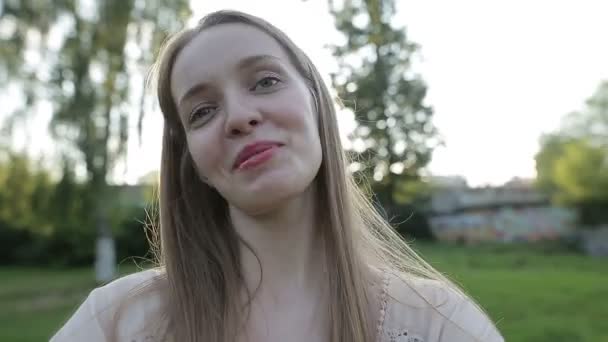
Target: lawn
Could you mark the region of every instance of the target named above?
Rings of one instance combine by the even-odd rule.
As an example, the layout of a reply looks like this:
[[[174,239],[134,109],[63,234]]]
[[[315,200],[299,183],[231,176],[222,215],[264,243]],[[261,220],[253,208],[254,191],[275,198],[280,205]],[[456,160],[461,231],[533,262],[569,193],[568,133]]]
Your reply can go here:
[[[507,341],[549,341],[553,342],[568,341],[608,341],[608,259],[595,259],[553,250],[541,250],[524,246],[489,246],[469,248],[443,245],[417,245],[416,249],[437,268],[458,282],[486,309],[497,324]],[[57,270],[22,268],[0,268],[0,334],[0,341],[44,341],[65,321],[94,285],[92,271],[87,269]],[[135,267],[122,267],[121,274],[133,271]]]
[[[32,268],[1,267],[0,272],[0,333],[0,341],[20,342],[39,341],[47,341],[54,332],[66,321],[95,285],[93,269],[78,269],[60,270]],[[127,274],[136,270],[134,266],[120,267],[120,274]]]
[[[513,247],[505,246],[491,246],[472,248],[467,248],[452,246],[419,246],[418,251],[438,269],[457,282],[485,308],[497,325],[507,341],[545,341],[550,342],[569,341],[586,341],[593,342],[608,341],[608,259],[594,259],[589,257],[550,250],[542,252],[526,246]]]

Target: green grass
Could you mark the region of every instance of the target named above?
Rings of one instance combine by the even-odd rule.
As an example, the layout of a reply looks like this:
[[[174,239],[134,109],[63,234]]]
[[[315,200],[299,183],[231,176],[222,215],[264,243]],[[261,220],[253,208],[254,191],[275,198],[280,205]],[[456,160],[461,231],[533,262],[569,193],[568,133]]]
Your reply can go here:
[[[434,266],[457,282],[486,309],[508,341],[545,341],[550,342],[569,341],[608,341],[608,259],[596,259],[552,249],[541,249],[529,246],[489,246],[469,248],[445,245],[416,245],[416,249]],[[94,285],[92,270],[85,269],[57,270],[23,268],[0,268],[0,341],[45,341],[65,321]],[[121,273],[133,272],[135,267],[125,267]]]
[[[66,270],[31,268],[1,267],[0,272],[0,333],[0,341],[22,342],[37,341],[47,341],[51,336],[69,317],[86,297],[91,289],[95,287],[94,273],[92,269],[72,269]],[[132,266],[120,267],[120,274],[126,274],[133,272],[136,268]]]
[[[416,249],[434,266],[459,284],[484,307],[495,322],[507,341],[591,341],[608,341],[608,259],[595,259],[580,255],[552,251],[541,253],[530,246],[493,246],[470,248],[451,246],[441,246],[421,245]]]

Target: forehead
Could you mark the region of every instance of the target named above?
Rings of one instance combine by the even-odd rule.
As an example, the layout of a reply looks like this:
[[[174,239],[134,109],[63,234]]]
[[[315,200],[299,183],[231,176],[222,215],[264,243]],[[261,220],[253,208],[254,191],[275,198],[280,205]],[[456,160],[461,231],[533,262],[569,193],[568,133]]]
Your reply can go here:
[[[279,58],[285,65],[290,61],[277,41],[269,35],[259,29],[249,25],[237,23],[223,24],[204,30],[193,38],[182,50],[178,55],[172,69],[171,80],[173,97],[178,97],[191,87],[203,81],[209,82],[220,77],[225,77],[231,73],[242,59],[258,55],[269,55]]]

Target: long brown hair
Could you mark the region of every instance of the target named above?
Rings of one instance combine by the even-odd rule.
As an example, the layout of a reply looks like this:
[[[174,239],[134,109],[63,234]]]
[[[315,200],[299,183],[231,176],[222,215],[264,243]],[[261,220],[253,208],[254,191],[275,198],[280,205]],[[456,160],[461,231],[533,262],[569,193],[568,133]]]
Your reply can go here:
[[[317,212],[317,217],[325,248],[330,293],[328,306],[331,322],[331,342],[369,342],[375,338],[375,320],[379,317],[370,317],[371,300],[369,286],[375,270],[387,269],[394,273],[439,280],[451,288],[461,291],[420,258],[412,250],[377,212],[369,200],[358,187],[346,167],[348,161],[341,144],[334,104],[328,90],[316,68],[302,50],[295,45],[283,32],[262,19],[236,11],[218,11],[205,16],[196,27],[182,31],[167,41],[154,67],[158,98],[165,122],[162,141],[162,157],[160,177],[160,220],[158,261],[164,274],[157,282],[165,297],[164,314],[168,321],[166,334],[176,341],[185,342],[199,341],[204,335],[205,341],[229,342],[234,340],[244,315],[238,299],[243,286],[239,250],[240,239],[230,222],[227,203],[216,190],[200,180],[187,147],[185,136],[170,89],[170,76],[176,56],[197,34],[211,27],[232,23],[245,24],[264,32],[276,40],[285,51],[303,79],[307,82],[318,114],[318,126],[323,159],[314,183],[317,206],[325,209]]]

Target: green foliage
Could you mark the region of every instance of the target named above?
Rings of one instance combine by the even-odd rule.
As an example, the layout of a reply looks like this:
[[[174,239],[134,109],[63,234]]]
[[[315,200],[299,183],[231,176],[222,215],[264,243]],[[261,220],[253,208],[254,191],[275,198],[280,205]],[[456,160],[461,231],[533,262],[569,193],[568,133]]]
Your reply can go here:
[[[555,161],[563,154],[564,147],[569,139],[558,134],[548,134],[542,136],[540,143],[541,147],[539,151],[535,156],[537,176],[536,181],[536,185],[542,190],[550,194],[554,194],[558,189],[555,183],[553,173]]]
[[[364,168],[370,177],[379,184],[394,184],[394,180],[400,175],[406,174],[416,176],[419,169],[429,162],[432,149],[431,141],[436,137],[436,128],[431,124],[432,109],[425,104],[426,86],[421,78],[411,70],[411,62],[417,48],[415,44],[408,41],[403,28],[396,28],[391,25],[390,21],[394,15],[394,5],[392,1],[367,0],[362,2],[345,1],[342,8],[331,7],[336,19],[336,28],[346,35],[347,41],[344,46],[333,46],[333,52],[340,64],[340,71],[332,76],[333,84],[345,106],[354,112],[358,125],[353,138],[364,140],[366,148],[359,157],[368,167]]]
[[[24,99],[22,106],[8,121],[9,125],[31,113],[36,113],[37,106],[44,101],[52,104],[51,132],[61,147],[64,157],[72,161],[71,166],[82,165],[86,167],[87,189],[80,200],[64,201],[63,213],[80,210],[87,213],[87,220],[83,221],[79,229],[96,227],[99,234],[110,234],[108,176],[125,157],[130,126],[136,121],[140,131],[144,114],[150,106],[144,91],[145,72],[149,69],[157,51],[169,32],[177,31],[190,13],[188,0],[177,0],[169,2],[137,0],[104,0],[82,1],[68,0],[50,1],[11,0],[1,2],[0,27],[4,33],[0,38],[0,80],[20,86]],[[72,222],[66,222],[61,231],[67,233],[66,237],[76,233]],[[87,245],[78,248],[93,250],[88,237],[91,233],[85,233]],[[19,206],[21,202],[14,202],[14,214],[27,209]],[[69,244],[58,249],[77,246]],[[67,191],[65,197],[75,194]],[[56,196],[64,196],[61,191]],[[37,198],[39,202],[47,199]]]
[[[82,265],[91,263],[94,255],[95,230],[90,228],[94,225],[92,214],[95,194],[88,185],[76,181],[69,163],[65,162],[63,176],[58,180],[53,180],[49,173],[39,165],[35,166],[25,155],[10,153],[0,161],[0,264],[25,264]],[[145,256],[149,249],[144,230],[144,223],[148,220],[144,206],[151,186],[113,188],[118,193],[114,197],[119,199],[125,196],[125,200],[117,201],[115,206],[109,211],[117,246],[119,260],[132,256]],[[120,195],[127,192],[128,196]]]
[[[555,184],[561,191],[557,194],[558,198],[567,203],[575,203],[587,201],[600,200],[608,197],[608,152],[602,148],[593,146],[588,142],[580,140],[575,140],[564,145],[562,153],[558,159],[554,161],[554,171],[553,173]]]
[[[608,80],[602,82],[591,97],[587,101],[583,111],[570,113],[564,118],[560,132],[564,136],[581,139],[582,138],[586,139],[591,145],[599,147],[608,148]]]
[[[50,203],[49,195],[52,188],[50,176],[45,170],[40,167],[34,167],[28,158],[19,154],[8,152],[0,158],[0,221],[5,222],[10,222],[17,227],[32,227],[39,233],[43,233],[48,231],[48,227],[45,223]]]
[[[0,264],[19,263],[32,264],[36,262],[66,264],[80,263],[92,260],[91,254],[94,237],[93,231],[86,228],[91,225],[90,218],[91,204],[85,200],[90,197],[85,185],[76,182],[69,168],[65,167],[62,178],[57,182],[53,181],[51,175],[39,165],[35,167],[25,154],[8,153],[4,161],[0,163],[0,228],[1,242]]]
[[[603,82],[598,89],[587,102],[587,107],[584,111],[572,113],[566,117],[560,130],[542,137],[540,150],[536,156],[537,182],[539,188],[551,195],[552,200],[557,203],[571,206],[579,209],[581,222],[586,225],[595,225],[608,222],[608,213],[606,209],[608,205],[608,82]]]

